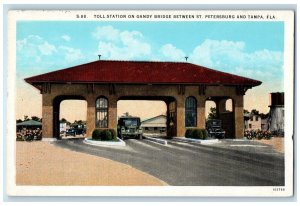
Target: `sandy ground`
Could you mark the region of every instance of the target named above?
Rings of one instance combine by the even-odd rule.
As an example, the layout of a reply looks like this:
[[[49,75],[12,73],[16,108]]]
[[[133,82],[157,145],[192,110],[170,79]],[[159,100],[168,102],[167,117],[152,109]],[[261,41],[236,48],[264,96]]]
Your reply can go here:
[[[38,141],[40,142],[16,142],[16,173],[16,181],[17,185],[88,185],[111,186],[152,186],[167,185],[166,183],[154,177],[127,165],[103,158],[97,157],[90,155],[67,150],[55,146],[50,143]]]
[[[274,137],[269,140],[254,140],[259,142],[261,143],[266,144],[273,146],[274,149],[281,153],[284,153],[284,137]]]

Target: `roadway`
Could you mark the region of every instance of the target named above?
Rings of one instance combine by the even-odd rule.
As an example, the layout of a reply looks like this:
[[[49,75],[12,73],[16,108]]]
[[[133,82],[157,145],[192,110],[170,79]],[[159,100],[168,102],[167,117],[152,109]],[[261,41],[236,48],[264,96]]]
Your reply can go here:
[[[228,142],[212,145],[203,145],[195,143],[184,143],[173,140],[169,140],[166,146],[155,143],[146,139],[141,140],[131,139],[125,140],[127,147],[100,147],[84,144],[82,139],[66,139],[54,142],[58,146],[72,150],[110,159],[116,161],[130,165],[135,168],[152,175],[160,179],[173,186],[284,186],[284,156],[278,153],[271,148],[260,144],[247,141],[236,143]],[[244,150],[249,147],[247,145],[251,146],[252,150]],[[232,148],[232,144],[240,145]]]

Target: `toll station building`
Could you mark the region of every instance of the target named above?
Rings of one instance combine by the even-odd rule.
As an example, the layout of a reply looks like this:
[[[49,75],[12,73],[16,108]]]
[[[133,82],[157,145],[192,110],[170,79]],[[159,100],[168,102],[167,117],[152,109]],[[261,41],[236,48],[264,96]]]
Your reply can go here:
[[[42,97],[42,120],[43,138],[59,138],[60,125],[59,121],[60,103],[64,100],[87,100],[87,136],[90,137],[95,128],[110,128],[117,129],[117,100],[156,100],[165,101],[167,108],[167,115],[166,131],[168,136],[184,137],[186,129],[192,127],[201,128],[205,128],[205,104],[207,100],[216,102],[216,110],[217,118],[222,119],[222,124],[228,138],[242,138],[244,135],[244,118],[243,114],[244,106],[244,102],[243,98],[247,90],[253,87],[261,84],[261,82],[251,79],[231,74],[218,71],[201,66],[185,62],[159,62],[137,61],[114,61],[100,60],[31,77],[24,80],[41,91]],[[226,111],[226,100],[232,100],[232,109],[230,112]]]

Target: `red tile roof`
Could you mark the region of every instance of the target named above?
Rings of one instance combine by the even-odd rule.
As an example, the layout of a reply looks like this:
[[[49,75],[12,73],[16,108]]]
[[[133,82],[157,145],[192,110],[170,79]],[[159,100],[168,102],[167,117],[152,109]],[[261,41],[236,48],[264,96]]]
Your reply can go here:
[[[256,86],[261,84],[261,82],[256,80],[251,79],[231,74],[214,70],[201,66],[189,63],[181,62],[158,62],[136,61],[114,61],[100,60],[72,67],[35,76],[25,79],[26,82],[31,83],[40,83],[44,82],[63,83],[69,82],[76,83],[117,83],[166,84],[212,84],[235,85],[239,85]]]

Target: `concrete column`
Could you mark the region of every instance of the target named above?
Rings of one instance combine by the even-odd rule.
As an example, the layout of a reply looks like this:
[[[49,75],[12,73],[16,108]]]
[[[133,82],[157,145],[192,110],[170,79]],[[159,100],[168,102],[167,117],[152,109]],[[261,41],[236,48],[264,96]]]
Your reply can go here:
[[[235,138],[243,138],[244,136],[244,121],[243,112],[244,106],[243,101],[243,97],[242,95],[240,96],[236,96],[234,99],[234,109],[235,127]]]
[[[166,124],[167,136],[170,137],[171,137],[170,126],[170,111],[169,107],[170,103],[169,102],[165,102],[167,106],[167,110],[166,115],[167,113],[166,117],[167,115]]]
[[[177,116],[176,114],[177,120],[176,124],[177,132],[176,137],[184,137],[185,135],[185,110],[184,103],[185,99],[184,96],[179,96],[175,99],[177,100],[176,105],[177,109],[176,110]]]
[[[93,136],[92,135],[92,133],[95,128],[96,110],[95,105],[96,97],[92,96],[88,96],[86,100],[87,100],[87,123],[86,127],[87,131],[85,132],[87,132],[86,136],[89,137]]]
[[[206,100],[205,96],[201,96],[197,97],[197,127],[203,129],[205,128],[205,100]]]
[[[117,97],[115,96],[110,96],[108,99],[108,107],[109,105],[108,112],[109,113],[108,120],[108,126],[109,128],[117,130]]]
[[[44,94],[43,93],[42,102],[42,137],[45,138],[53,138],[53,111],[52,98],[48,96],[50,95]]]

